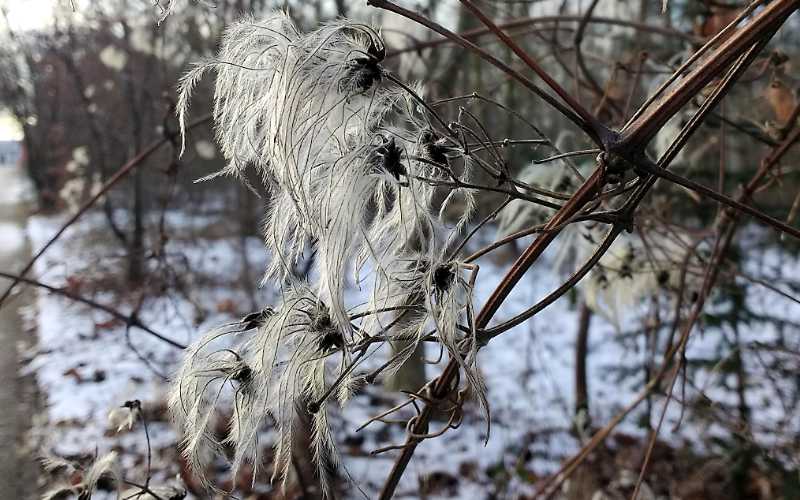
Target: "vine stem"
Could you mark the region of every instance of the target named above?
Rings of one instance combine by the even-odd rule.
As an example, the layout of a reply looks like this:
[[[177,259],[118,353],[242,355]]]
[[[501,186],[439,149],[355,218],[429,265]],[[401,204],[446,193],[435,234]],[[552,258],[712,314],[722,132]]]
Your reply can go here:
[[[705,63],[685,77],[675,89],[665,96],[633,122],[622,137],[612,145],[614,152],[625,156],[635,164],[648,142],[663,125],[718,74],[755,46],[764,43],[785,20],[792,13],[800,6],[800,0],[776,0],[744,27],[737,31],[709,56]],[[602,189],[605,174],[603,165],[599,165],[592,175],[586,180],[572,198],[556,213],[536,239],[515,262],[484,305],[475,321],[477,330],[485,328],[499,308],[525,273],[557,236],[559,231],[549,231],[579,212]],[[414,436],[425,434],[433,412],[432,406],[426,404],[416,419],[398,456],[379,496],[381,500],[390,500],[420,440]],[[458,374],[458,364],[451,359],[433,385],[433,397],[441,399],[449,393],[452,385]],[[432,21],[384,0],[369,0],[371,5],[395,11],[428,27],[435,25]],[[633,202],[634,208],[653,184],[652,180],[642,184],[640,190],[634,194]],[[479,53],[484,51],[470,42],[459,38],[458,43]],[[446,36],[459,37],[441,27],[443,31],[435,30]],[[644,392],[645,396],[653,387],[649,387]],[[587,131],[588,123],[581,129]]]
[[[467,39],[451,31],[430,19],[393,3],[388,0],[368,0],[368,5],[400,15],[430,29],[469,50],[513,78],[547,103],[591,137],[596,144],[602,146],[603,142],[596,129],[580,115],[541,88],[529,79],[484,49]]]
[[[590,135],[597,141],[605,144],[609,137],[610,130],[603,124],[547,73],[534,59],[507,34],[501,29],[481,10],[470,0],[459,0],[462,4],[471,12],[510,49],[554,91],[591,129]],[[588,12],[587,16],[591,16],[592,11],[598,0],[594,0],[593,5]]]

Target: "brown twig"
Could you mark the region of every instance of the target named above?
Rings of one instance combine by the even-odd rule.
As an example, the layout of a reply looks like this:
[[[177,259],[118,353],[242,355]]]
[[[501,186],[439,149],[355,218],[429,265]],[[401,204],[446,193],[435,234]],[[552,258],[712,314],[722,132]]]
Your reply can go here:
[[[581,47],[589,20],[600,0],[592,0],[583,17],[579,23],[573,39],[573,44],[577,65],[591,89],[598,97],[602,98],[605,92],[587,66]],[[612,102],[612,106],[615,104]]]
[[[735,65],[724,82],[719,85],[715,94],[709,100],[712,104],[722,97],[758,51],[774,32],[797,7],[800,0],[777,0],[759,14],[746,26],[731,37],[718,49],[713,52],[706,63],[688,75],[675,90],[661,99],[650,111],[633,122],[627,134],[618,143],[613,144],[615,153],[622,154],[635,164],[648,141],[675,113],[721,71],[732,64],[738,57],[739,63]],[[555,238],[559,232],[548,230],[573,216],[597,194],[604,183],[605,169],[600,165],[575,194],[553,217],[539,236],[517,260],[482,308],[475,322],[477,329],[485,328],[502,303],[529,268]],[[379,498],[386,500],[391,498],[403,473],[409,462],[419,441],[410,433],[384,485]],[[444,397],[451,389],[452,382],[458,373],[458,364],[451,360],[433,385],[433,397]],[[427,404],[416,418],[413,434],[424,433],[433,410]],[[654,182],[652,178],[641,184],[630,200],[633,209],[637,206]],[[684,141],[696,128],[688,127],[679,139]],[[647,387],[640,397],[639,402],[646,397],[655,385]],[[700,121],[708,112],[709,108],[698,113]],[[666,162],[660,166],[665,167],[672,158],[667,155]],[[411,13],[413,19],[418,20],[421,16]],[[379,0],[379,4],[388,4]],[[423,18],[422,23],[428,25]]]
[[[507,64],[501,61],[484,49],[433,21],[412,11],[397,5],[387,0],[368,0],[368,5],[398,14],[422,25],[438,33],[452,41],[471,51],[516,80],[562,114],[566,118],[577,126],[591,137],[600,145],[599,138],[597,138],[595,129],[578,114],[563,104],[533,82]]]
[[[172,340],[153,330],[142,322],[135,314],[127,315],[115,309],[108,306],[87,298],[60,288],[18,275],[0,271],[0,277],[14,281],[14,283],[23,283],[44,289],[54,294],[62,296],[106,313],[129,326],[138,328],[162,341],[180,349],[186,349],[185,345]]]
[[[598,16],[588,18],[587,22],[591,24],[603,24],[626,27],[639,31],[648,32],[662,36],[678,38],[691,43],[699,42],[701,39],[678,30],[660,26],[646,24],[625,20]],[[552,16],[533,17],[516,19],[497,25],[504,30],[508,30],[536,24],[543,24],[569,22],[580,22],[586,17],[582,15],[556,15]],[[433,40],[420,42],[403,48],[387,52],[387,58],[394,57],[406,53],[415,52],[448,44],[455,43],[450,38],[440,38]],[[459,35],[468,40],[473,40],[489,34],[490,29],[483,27],[462,31]]]

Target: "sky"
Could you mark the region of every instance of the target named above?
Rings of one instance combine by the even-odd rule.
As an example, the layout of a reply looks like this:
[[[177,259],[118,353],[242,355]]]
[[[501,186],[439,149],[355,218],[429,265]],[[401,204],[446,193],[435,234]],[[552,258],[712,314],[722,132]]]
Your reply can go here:
[[[69,0],[0,0],[0,5],[6,10],[9,23],[14,31],[21,31],[40,28],[45,26],[52,21],[52,14],[55,7],[61,4],[69,6]]]
[[[0,6],[5,10],[10,28],[17,32],[42,28],[48,25],[52,20],[53,8],[61,3],[69,4],[69,0],[0,0]],[[0,140],[20,140],[22,136],[21,128],[14,118],[7,112],[0,110]]]
[[[0,112],[0,141],[15,140],[22,140],[22,131],[20,126],[12,116],[6,112]]]

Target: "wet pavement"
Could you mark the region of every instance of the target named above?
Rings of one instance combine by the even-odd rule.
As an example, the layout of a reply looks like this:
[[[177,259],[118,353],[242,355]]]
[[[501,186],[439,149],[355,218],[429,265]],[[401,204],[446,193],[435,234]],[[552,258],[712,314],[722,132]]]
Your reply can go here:
[[[0,309],[0,499],[36,499],[36,469],[26,435],[34,415],[36,405],[35,384],[31,377],[21,377],[20,372],[21,365],[18,353],[32,344],[35,340],[32,333],[25,331],[20,310],[31,302],[34,293],[26,287],[14,294]],[[0,270],[16,274],[23,266],[31,255],[25,232],[25,222],[32,205],[26,200],[27,180],[21,170],[12,166],[0,165]],[[4,292],[9,283],[6,279],[0,279],[0,293]]]

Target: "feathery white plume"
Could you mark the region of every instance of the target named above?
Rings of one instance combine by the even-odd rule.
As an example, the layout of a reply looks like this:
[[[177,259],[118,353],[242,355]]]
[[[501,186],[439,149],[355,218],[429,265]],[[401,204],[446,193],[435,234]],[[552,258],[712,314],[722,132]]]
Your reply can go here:
[[[41,496],[42,500],[51,500],[64,499],[76,496],[80,499],[90,498],[97,488],[99,481],[103,478],[111,479],[117,488],[117,493],[121,492],[119,488],[121,483],[117,460],[118,456],[116,452],[109,452],[93,461],[87,469],[83,471],[79,482],[73,483],[62,482],[44,492]],[[47,457],[42,459],[43,466],[50,471],[62,471],[67,474],[79,468],[74,465],[62,459],[54,457]]]
[[[701,279],[697,259],[690,247],[688,236],[675,231],[668,235],[651,231],[644,234],[647,245],[638,234],[620,234],[589,275],[579,283],[579,288],[583,290],[587,306],[605,318],[620,331],[624,317],[630,315],[645,299],[661,296],[674,298],[680,293],[689,296],[699,288]],[[583,250],[587,258],[594,249],[594,245],[588,245]],[[605,235],[597,231],[594,241],[599,243]],[[682,266],[687,266],[687,272],[682,272]],[[684,274],[682,284],[680,274]]]
[[[220,173],[242,178],[245,168],[254,168],[271,196],[263,233],[273,259],[263,279],[277,281],[283,292],[281,304],[259,323],[257,332],[239,350],[210,350],[209,345],[221,332],[213,332],[191,347],[176,380],[170,405],[186,436],[183,451],[195,467],[202,470],[205,452],[226,443],[234,447],[233,469],[259,460],[258,434],[267,413],[277,426],[275,477],[287,479],[299,406],[307,407],[312,416],[314,457],[324,488],[328,485],[329,470],[337,461],[324,404],[333,393],[344,402],[361,382],[354,374],[351,347],[381,326],[381,314],[368,315],[355,330],[345,300],[346,277],[351,269],[357,282],[361,281],[360,271],[370,262],[376,285],[370,305],[378,309],[404,303],[411,294],[423,298],[399,331],[386,334],[406,336],[418,343],[426,323],[436,325],[438,337],[465,372],[468,381],[485,406],[483,382],[477,369],[475,331],[470,325],[465,333],[458,322],[472,323],[472,288],[465,278],[466,266],[456,262],[439,262],[449,240],[443,242],[445,211],[459,196],[463,202],[450,238],[457,236],[475,210],[473,192],[455,183],[436,211],[432,203],[439,183],[455,180],[468,182],[472,167],[466,158],[457,175],[449,164],[461,151],[436,133],[421,105],[420,87],[402,85],[380,66],[386,51],[375,29],[341,20],[302,34],[285,13],[276,13],[261,21],[248,17],[227,28],[217,58],[196,64],[182,79],[177,107],[180,127],[184,131],[192,91],[207,70],[215,70],[214,119],[217,143],[228,165]],[[228,437],[221,444],[208,429],[222,386],[236,381],[233,418]],[[292,278],[296,262],[311,249],[317,250],[318,284],[312,285]],[[338,371],[336,387],[330,385],[329,376]],[[453,279],[439,279],[443,268]],[[400,262],[413,262],[410,268],[396,265]]]
[[[216,348],[221,338],[242,331],[242,328],[233,328],[229,325],[210,332],[202,337],[188,348],[181,366],[173,380],[168,402],[171,415],[182,432],[182,452],[188,463],[198,474],[205,481],[204,472],[212,453],[220,451],[221,447],[220,439],[213,433],[217,406],[224,393],[226,385],[231,385],[238,400],[239,393],[245,393],[253,383],[253,372],[237,352],[227,347]]]
[[[453,189],[436,217],[430,210],[436,182],[445,178],[446,160],[441,144],[417,106],[419,88],[385,84],[385,72],[379,65],[385,49],[376,32],[367,26],[339,21],[302,35],[285,13],[277,13],[262,21],[247,18],[227,28],[217,59],[199,64],[182,79],[178,108],[179,121],[183,129],[192,90],[205,70],[217,70],[214,113],[217,140],[228,165],[221,173],[241,177],[245,168],[252,165],[272,194],[266,222],[266,243],[273,257],[264,279],[288,280],[298,259],[313,245],[319,250],[320,295],[325,297],[339,326],[348,331],[343,292],[349,263],[355,263],[356,271],[370,258],[377,260],[414,240],[425,240],[419,233],[432,234],[434,221],[455,196],[464,196],[466,207],[453,234],[457,233],[475,208],[470,190]]]
[[[324,398],[329,387],[326,381],[331,365],[345,366],[348,359],[345,337],[332,318],[328,306],[320,300],[307,282],[291,281],[284,287],[281,306],[259,327],[257,334],[244,345],[244,358],[258,378],[258,383],[254,384],[250,403],[238,405],[229,441],[235,446],[234,469],[255,458],[259,451],[251,445],[256,441],[260,417],[267,412],[273,417],[277,432],[274,477],[285,481],[288,476],[298,411],[305,414],[304,408],[312,415],[312,441],[315,463],[324,489],[329,487],[329,466],[337,464],[338,460],[327,419],[327,407]],[[335,364],[333,358],[337,358],[341,361]]]

